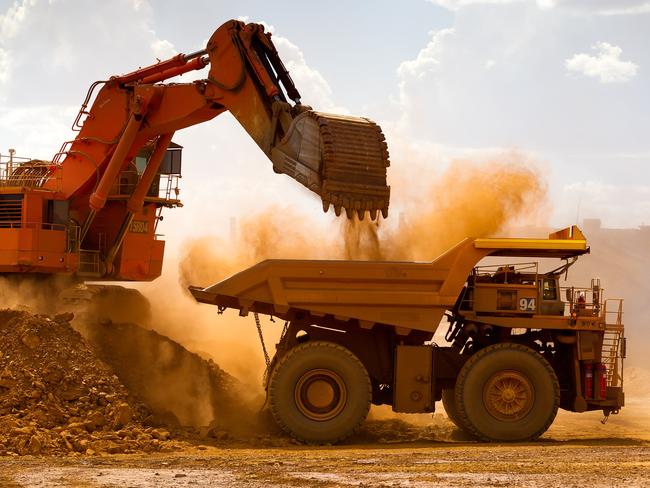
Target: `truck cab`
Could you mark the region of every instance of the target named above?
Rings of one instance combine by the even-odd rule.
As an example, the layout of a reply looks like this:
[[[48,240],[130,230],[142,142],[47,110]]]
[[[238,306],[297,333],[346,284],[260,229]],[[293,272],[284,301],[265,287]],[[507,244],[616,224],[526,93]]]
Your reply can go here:
[[[467,281],[467,286],[462,297],[461,310],[472,311],[478,314],[488,314],[522,316],[530,316],[534,314],[545,315],[563,315],[565,311],[565,304],[560,297],[560,286],[559,282],[561,273],[551,272],[540,274],[538,262],[489,266],[478,266],[473,269]]]

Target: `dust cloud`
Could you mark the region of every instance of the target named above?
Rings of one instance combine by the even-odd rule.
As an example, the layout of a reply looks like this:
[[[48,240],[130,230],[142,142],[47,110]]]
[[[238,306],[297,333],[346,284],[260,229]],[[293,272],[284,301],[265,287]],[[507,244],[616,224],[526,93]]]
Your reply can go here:
[[[67,287],[72,285],[72,281],[68,277],[62,276],[26,276],[0,275],[0,308],[10,308],[16,310],[30,311],[38,313],[51,313],[57,306],[59,294]]]
[[[395,205],[404,209],[398,227],[388,228],[379,224],[367,221],[344,222],[345,234],[345,254],[348,259],[431,260],[466,237],[485,237],[492,236],[517,223],[537,221],[548,209],[546,197],[546,184],[531,160],[516,152],[508,152],[495,159],[454,160],[440,178],[431,181],[422,193],[414,194],[408,191],[410,186],[416,186],[414,178],[423,178],[421,172],[412,172],[407,180],[405,175],[398,176],[398,193],[393,190]]]
[[[294,208],[276,206],[259,213],[240,218],[230,236],[206,235],[187,242],[175,263],[167,257],[165,275],[152,283],[136,285],[151,301],[151,328],[204,358],[210,359],[241,381],[247,391],[259,393],[265,366],[259,340],[252,316],[242,320],[233,310],[217,316],[217,308],[196,303],[186,290],[189,285],[208,286],[265,259],[276,258],[317,259],[372,259],[431,260],[446,248],[467,236],[486,236],[498,232],[518,219],[526,218],[542,206],[545,198],[545,184],[528,159],[516,153],[507,152],[499,158],[456,161],[440,176],[428,175],[424,168],[415,171],[412,164],[408,175],[396,175],[393,204],[409,217],[396,226],[390,220],[374,222],[333,218],[327,215],[311,219]],[[282,328],[282,322],[269,323],[264,317],[264,338],[271,355]],[[424,179],[430,180],[422,192],[407,192],[403,188],[412,177],[421,188]],[[257,398],[258,406],[264,399]]]
[[[207,236],[188,242],[179,264],[179,279],[183,286],[192,285],[208,286],[267,258],[315,258],[368,260],[431,260],[464,238],[493,236],[521,226],[543,227],[550,212],[546,183],[536,163],[516,152],[508,152],[499,156],[452,161],[442,174],[429,175],[424,167],[412,165],[409,172],[392,172],[392,219],[377,222],[341,219],[333,224],[339,227],[337,232],[331,232],[332,225],[322,230],[297,210],[279,207],[241,219],[238,232],[229,239]],[[263,364],[251,319],[243,320],[232,314],[223,319],[211,318],[210,327],[226,331],[230,341],[216,333],[211,340],[217,349],[221,345],[229,350],[230,356],[221,364],[229,371],[242,371],[254,363]],[[372,407],[370,419],[362,437],[421,438],[429,434],[455,440],[458,433],[448,422],[430,433],[431,415],[400,415],[381,407]],[[643,385],[650,375],[645,368],[630,369],[626,388],[633,399],[623,412],[625,418],[613,417],[608,426],[601,426],[598,412],[581,419],[581,436],[610,435],[619,429],[626,428],[625,435],[638,436],[639,428],[650,416],[637,402],[637,398],[647,398],[647,390]],[[577,421],[574,415],[562,412],[549,434],[551,438],[570,438],[577,434],[571,427]],[[600,270],[613,269],[612,253],[596,239],[594,244],[605,254],[597,260]],[[584,271],[595,271],[587,259]],[[586,282],[582,272],[577,277],[576,283]],[[239,340],[231,334],[234,329],[240,332]],[[277,329],[271,329],[269,336],[277,337]],[[637,263],[642,259],[638,257],[628,261]],[[400,430],[392,424],[402,422]],[[249,350],[251,345],[258,346],[256,351]]]
[[[278,206],[239,219],[239,224],[231,236],[207,235],[187,242],[178,260],[178,281],[183,290],[189,285],[208,286],[261,261],[268,258],[431,260],[447,248],[468,236],[489,236],[545,208],[546,186],[531,160],[515,152],[507,152],[498,157],[454,161],[441,176],[427,173],[425,168],[411,164],[407,175],[394,170],[393,205],[409,218],[399,220],[400,226],[393,225],[391,220],[375,222],[341,219],[330,221],[331,216],[323,215],[320,222],[303,214],[296,209]],[[178,285],[173,283],[173,271],[141,290],[151,298],[153,315],[152,328],[179,342],[189,349],[214,359],[222,367],[253,388],[259,388],[264,366],[261,349],[252,318],[243,320],[230,310],[218,318],[214,307],[196,304],[188,293],[178,294]],[[270,353],[281,329],[281,323],[264,329]],[[407,191],[410,179],[421,191]]]
[[[240,271],[251,265],[263,260],[273,258],[335,258],[339,256],[330,252],[332,242],[324,233],[320,234],[318,230],[310,227],[304,215],[294,209],[280,206],[274,206],[260,213],[241,219],[236,235],[229,239],[216,235],[204,236],[187,242],[179,264],[181,284],[184,288],[190,285],[207,285]]]
[[[237,234],[228,240],[221,236],[204,236],[187,242],[179,264],[181,286],[195,285],[206,286],[268,258],[375,260],[430,260],[466,237],[485,237],[493,235],[519,222],[536,221],[548,208],[545,183],[532,161],[525,155],[513,151],[503,153],[499,157],[455,160],[440,177],[428,176],[425,168],[411,163],[408,174],[396,173],[392,193],[392,206],[397,208],[398,226],[392,225],[392,219],[376,221],[340,218],[332,224],[338,231],[333,233],[330,226],[319,226],[297,210],[278,206],[241,219]],[[422,187],[424,180],[429,180],[421,192],[408,189]]]
[[[143,307],[118,300],[104,300],[93,313],[120,312],[121,316],[112,322],[137,322],[147,333],[134,330],[131,325],[110,324],[95,316],[92,327],[83,330],[88,338],[93,332],[101,338],[113,326],[116,331],[98,341],[109,348],[103,352],[105,360],[119,366],[126,356],[134,358],[123,377],[133,376],[134,388],[142,392],[163,416],[167,409],[181,424],[204,425],[217,417],[232,429],[246,423],[263,403],[261,384],[265,366],[252,316],[244,320],[231,310],[218,317],[215,307],[196,303],[184,290],[189,285],[207,286],[258,262],[270,258],[405,260],[430,260],[465,237],[491,236],[518,225],[543,223],[548,211],[545,182],[535,162],[513,151],[497,156],[453,161],[442,174],[432,174],[423,166],[411,164],[408,172],[393,171],[390,176],[393,194],[391,219],[375,222],[322,217],[316,223],[296,209],[277,206],[260,213],[241,218],[233,236],[207,235],[187,242],[180,256],[167,255],[164,276],[152,283],[131,284],[148,298],[150,309],[147,318],[122,316],[126,310],[141,311]],[[646,289],[637,264],[647,258],[647,245],[635,255],[621,257],[622,246],[614,242],[595,239],[600,254],[578,274],[580,278],[594,267],[605,271],[604,282],[612,275],[614,290],[625,281],[629,286],[622,291]],[[0,277],[0,307],[26,307],[39,313],[47,313],[60,289],[69,284],[64,280],[14,280]],[[626,385],[631,395],[647,397],[647,369],[630,370],[630,382]],[[231,394],[215,400],[214,371],[226,371],[235,377],[225,390]],[[270,323],[263,317],[265,339],[271,355],[283,323]],[[633,318],[641,313],[641,300],[632,303]],[[375,420],[386,420],[379,409],[372,409]],[[76,318],[74,326],[83,329],[81,318]],[[615,273],[622,265],[629,273]]]

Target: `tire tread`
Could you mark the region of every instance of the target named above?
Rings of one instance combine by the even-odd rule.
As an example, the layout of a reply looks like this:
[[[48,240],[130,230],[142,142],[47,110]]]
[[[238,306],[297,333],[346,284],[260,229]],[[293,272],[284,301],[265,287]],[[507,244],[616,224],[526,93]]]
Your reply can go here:
[[[313,444],[319,444],[316,442],[307,440],[292,432],[290,428],[285,424],[277,410],[276,404],[273,400],[277,394],[275,387],[274,377],[291,358],[301,351],[321,347],[328,347],[341,352],[355,363],[366,373],[367,389],[369,399],[365,413],[351,430],[335,439],[327,442],[333,444],[340,442],[358,431],[366,418],[370,408],[370,399],[372,396],[372,386],[364,365],[355,354],[345,347],[329,341],[308,341],[290,349],[280,360],[274,368],[269,381],[268,393],[270,409],[274,419],[279,426],[293,438],[301,442]]]
[[[526,442],[536,439],[546,431],[554,421],[560,402],[560,386],[557,377],[553,368],[545,358],[529,347],[522,344],[510,343],[498,343],[482,349],[470,357],[462,368],[456,380],[456,384],[461,386],[460,388],[456,388],[455,395],[458,419],[462,423],[464,428],[470,433],[481,440],[487,442],[493,442],[494,440],[484,435],[475,428],[471,423],[468,416],[466,406],[463,401],[462,386],[472,367],[483,358],[497,351],[504,350],[517,350],[529,354],[537,359],[547,372],[553,383],[555,396],[554,403],[554,411],[545,424],[536,432],[519,442]]]

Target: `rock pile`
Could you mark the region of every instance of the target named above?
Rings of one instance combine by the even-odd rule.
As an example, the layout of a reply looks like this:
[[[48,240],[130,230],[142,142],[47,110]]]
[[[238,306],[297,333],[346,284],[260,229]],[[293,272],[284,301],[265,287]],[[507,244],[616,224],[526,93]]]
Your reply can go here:
[[[59,455],[72,453],[89,454],[169,451],[178,447],[176,441],[170,440],[170,432],[164,428],[145,425],[144,420],[152,415],[145,405],[136,401],[110,368],[98,358],[86,340],[69,325],[73,314],[62,314],[52,317],[11,310],[0,310],[0,439],[0,455],[51,454]]]
[[[240,382],[212,361],[201,358],[170,338],[132,323],[115,323],[108,321],[88,321],[81,330],[101,360],[111,368],[136,401],[144,403],[151,411],[151,415],[143,420],[149,425],[175,427],[184,426],[203,427],[211,424],[218,429],[225,429],[236,435],[248,434],[254,430],[255,412],[251,410],[250,403],[262,403],[244,400],[247,394]],[[249,423],[246,419],[252,416]]]

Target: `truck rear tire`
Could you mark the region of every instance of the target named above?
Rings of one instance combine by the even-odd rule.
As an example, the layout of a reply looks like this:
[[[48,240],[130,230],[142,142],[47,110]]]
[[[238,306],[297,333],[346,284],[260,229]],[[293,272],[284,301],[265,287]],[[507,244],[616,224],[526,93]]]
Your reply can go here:
[[[310,341],[294,347],[282,357],[272,372],[268,388],[270,409],[276,422],[288,433],[298,440],[309,443],[335,443],[347,437],[358,429],[369,411],[372,394],[371,382],[364,366],[356,356],[347,349],[334,343],[323,341]]]
[[[474,354],[465,364],[460,372],[456,382],[455,395],[458,418],[468,431],[484,441],[498,441],[519,442],[533,440],[545,432],[552,423],[559,407],[560,393],[558,380],[551,365],[537,352],[521,344],[503,343],[490,346]]]
[[[450,421],[455,424],[456,427],[464,432],[468,432],[460,420],[458,414],[458,410],[455,403],[455,389],[451,388],[452,389],[442,389],[442,401],[443,407]]]

